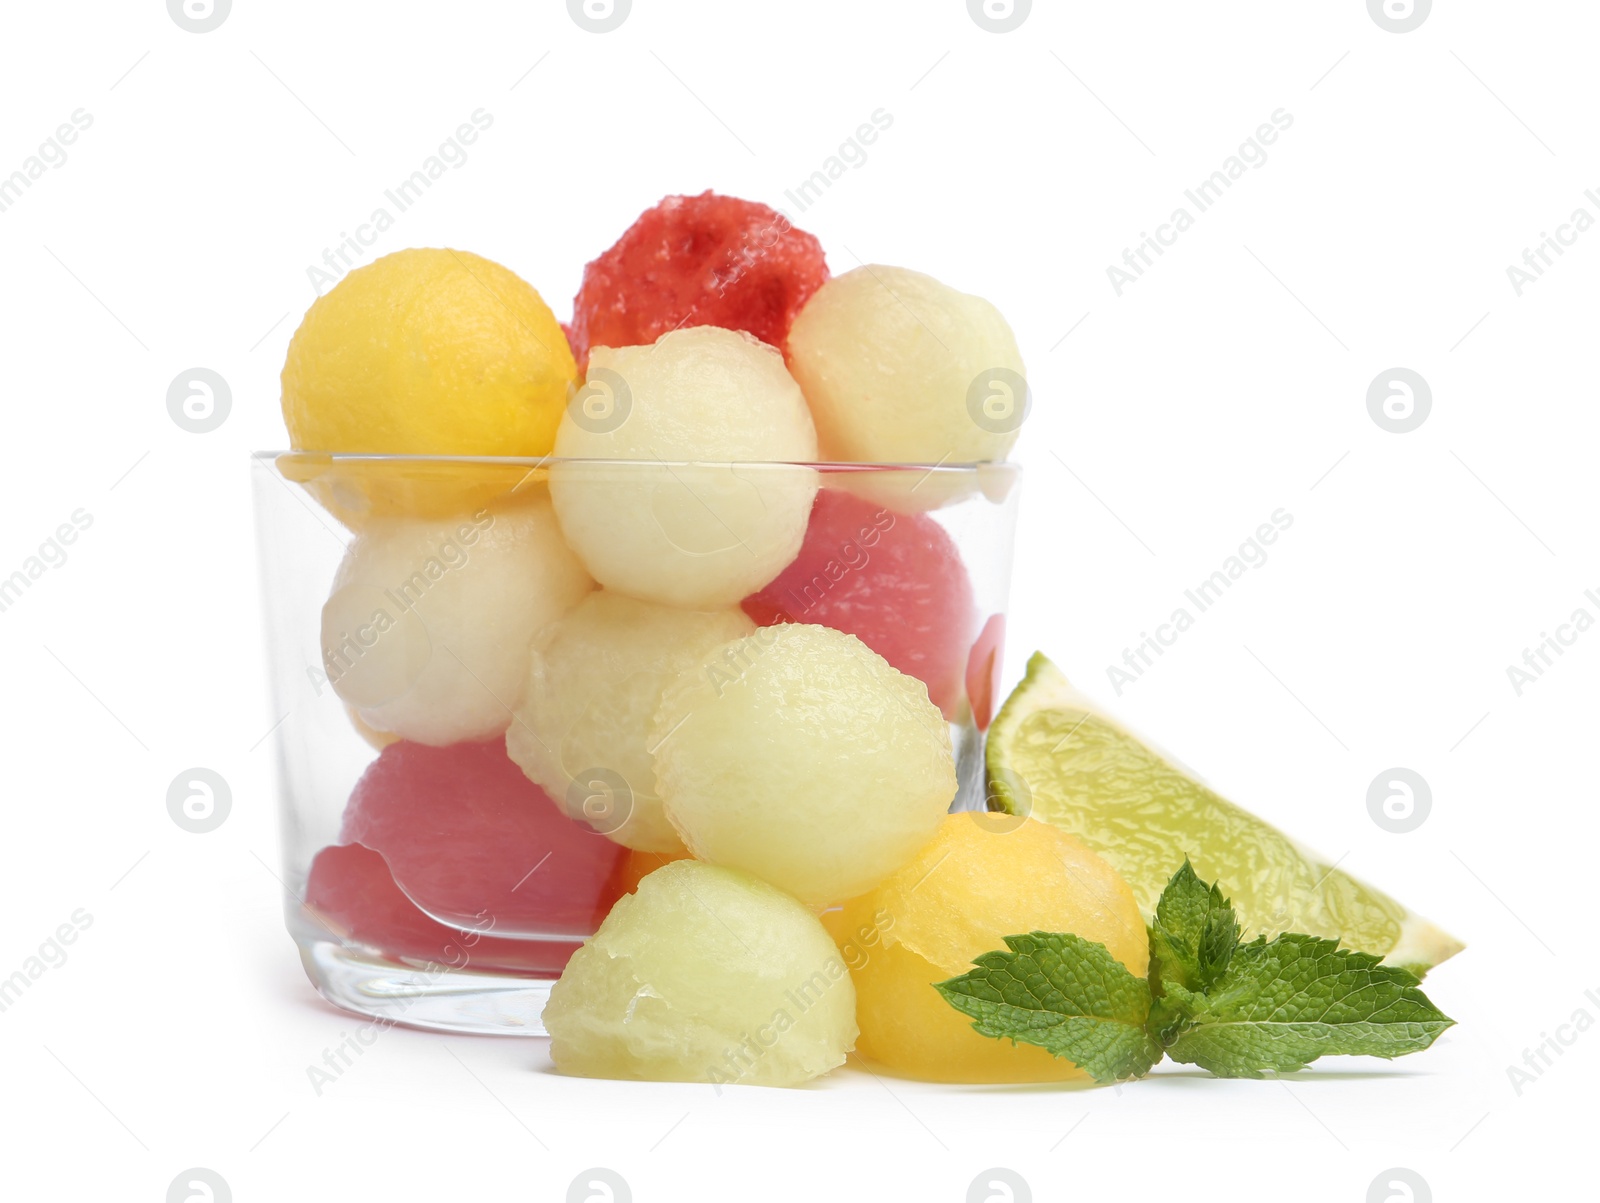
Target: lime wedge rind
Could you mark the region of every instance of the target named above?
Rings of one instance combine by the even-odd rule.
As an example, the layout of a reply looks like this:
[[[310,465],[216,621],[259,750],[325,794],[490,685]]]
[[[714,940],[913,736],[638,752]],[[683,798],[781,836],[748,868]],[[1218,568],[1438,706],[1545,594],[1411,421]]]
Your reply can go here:
[[[1148,914],[1173,871],[1188,857],[1202,877],[1221,882],[1251,935],[1298,931],[1335,938],[1419,975],[1460,950],[1463,945],[1434,924],[1218,794],[1178,760],[1135,733],[1074,686],[1049,659],[1036,652],[1025,677],[998,713],[989,733],[986,757],[993,808],[1036,816],[1077,835],[1119,869]]]

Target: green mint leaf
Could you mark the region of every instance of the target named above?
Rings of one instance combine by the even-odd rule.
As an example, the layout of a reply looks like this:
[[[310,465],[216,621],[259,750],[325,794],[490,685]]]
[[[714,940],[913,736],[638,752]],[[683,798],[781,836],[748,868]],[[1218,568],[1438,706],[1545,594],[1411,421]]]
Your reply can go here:
[[[950,1005],[974,1020],[973,1028],[983,1035],[1037,1045],[1078,1065],[1100,1082],[1143,1076],[1162,1056],[1161,1046],[1146,1028],[1152,999],[1146,980],[1136,977],[1102,945],[1071,934],[1038,932],[1004,937],[1008,952],[993,951],[975,958],[973,970],[935,986]]]
[[[1340,948],[1335,940],[1285,933],[1268,942],[1264,936],[1236,948],[1221,978],[1203,994],[1184,991],[1157,1008],[1168,1053],[1175,1061],[1196,1064],[1218,1076],[1259,1078],[1268,1073],[1293,1073],[1323,1055],[1365,1055],[1392,1058],[1425,1049],[1454,1022],[1439,1011],[1419,988],[1417,978],[1405,970],[1380,964],[1376,956]]]
[[[1159,987],[1159,992],[1154,992],[1147,1027],[1164,1049],[1175,1042],[1205,1001],[1204,993],[1189,990],[1175,982],[1168,981]],[[1155,987],[1154,969],[1151,981]]]
[[[1151,978],[1157,997],[1172,983],[1190,990],[1205,991],[1222,977],[1240,940],[1240,928],[1235,912],[1218,885],[1202,882],[1187,859],[1166,886],[1158,902],[1154,921],[1150,927]]]

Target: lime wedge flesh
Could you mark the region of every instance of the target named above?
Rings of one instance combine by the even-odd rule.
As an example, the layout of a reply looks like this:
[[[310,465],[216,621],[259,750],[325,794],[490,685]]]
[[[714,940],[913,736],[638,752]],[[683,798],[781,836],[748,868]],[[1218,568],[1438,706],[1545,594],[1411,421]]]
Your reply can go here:
[[[1025,677],[996,716],[988,737],[987,766],[991,784],[991,808],[1043,819],[1079,837],[1124,875],[1146,915],[1152,914],[1163,887],[1187,856],[1202,880],[1217,882],[1233,903],[1247,936],[1293,931],[1335,939],[1419,974],[1460,951],[1462,944],[1387,895],[1340,870],[1262,820],[1228,801],[1134,736],[1077,689],[1051,661],[1036,652]]]

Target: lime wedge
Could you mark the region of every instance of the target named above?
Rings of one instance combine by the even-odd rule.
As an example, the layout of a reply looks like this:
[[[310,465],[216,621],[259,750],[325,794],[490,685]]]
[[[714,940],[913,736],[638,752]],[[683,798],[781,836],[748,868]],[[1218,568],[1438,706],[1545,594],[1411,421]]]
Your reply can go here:
[[[1267,823],[1216,794],[1187,771],[1140,740],[1078,690],[1050,660],[1036,652],[1025,677],[996,716],[988,736],[987,757],[992,809],[1038,817],[1074,834],[1108,860],[1128,882],[1146,915],[1151,914],[1166,883],[1187,856],[1202,879],[1217,882],[1232,900],[1247,936],[1291,931],[1332,938],[1419,974],[1460,951],[1464,945],[1388,896],[1335,867]]]

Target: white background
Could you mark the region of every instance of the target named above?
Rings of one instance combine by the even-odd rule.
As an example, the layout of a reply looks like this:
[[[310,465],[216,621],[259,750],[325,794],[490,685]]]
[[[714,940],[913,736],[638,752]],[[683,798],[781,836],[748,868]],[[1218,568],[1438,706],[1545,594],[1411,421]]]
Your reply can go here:
[[[556,0],[426,4],[240,0],[214,33],[182,31],[158,0],[7,5],[0,40],[0,175],[11,172],[80,107],[94,124],[0,219],[0,321],[7,373],[0,576],[82,508],[94,524],[0,620],[8,770],[0,977],[82,907],[93,925],[1,1018],[8,1197],[159,1201],[185,1166],[215,1169],[238,1200],[559,1199],[584,1167],[613,1167],[638,1199],[962,1199],[980,1169],[1009,1166],[1043,1199],[1183,1192],[1191,1197],[1362,1200],[1380,1170],[1409,1166],[1439,1200],[1543,1197],[1591,1154],[1599,1034],[1586,1033],[1519,1096],[1505,1070],[1581,1007],[1600,1020],[1591,910],[1598,629],[1517,696],[1505,668],[1600,589],[1594,524],[1596,232],[1588,233],[1519,297],[1505,270],[1600,187],[1593,118],[1594,5],[1444,0],[1414,33],[1384,31],[1361,3],[1041,4],[1014,33],[983,31],[956,0],[640,1],[618,31],[586,33]],[[305,270],[480,106],[495,124],[375,249],[454,245],[506,262],[566,313],[583,265],[661,195],[712,188],[777,204],[822,238],[836,271],[863,261],[911,265],[997,302],[1018,331],[1037,403],[1017,453],[1027,470],[1007,685],[1035,646],[1224,790],[1465,937],[1469,950],[1429,977],[1429,994],[1461,1022],[1428,1053],[1395,1063],[1326,1063],[1287,1082],[1219,1082],[1175,1071],[1121,1089],[948,1088],[842,1072],[800,1091],[580,1081],[553,1075],[542,1042],[390,1032],[318,1098],[305,1071],[355,1023],[315,998],[281,924],[268,732],[246,452],[283,444],[276,371],[312,291]],[[1280,506],[1295,520],[1271,554],[1118,698],[1105,671]],[[1105,271],[1280,107],[1294,122],[1253,168],[1120,298]],[[198,764],[232,783],[233,814],[208,836],[179,831],[164,810],[168,782]],[[1368,783],[1391,766],[1412,767],[1432,785],[1432,814],[1410,835],[1380,830],[1365,809]],[[198,364],[231,382],[233,411],[214,433],[188,434],[167,417],[167,384]],[[1414,433],[1386,433],[1367,414],[1368,383],[1397,364],[1427,378],[1434,407]],[[804,215],[783,198],[880,107],[893,127]]]

